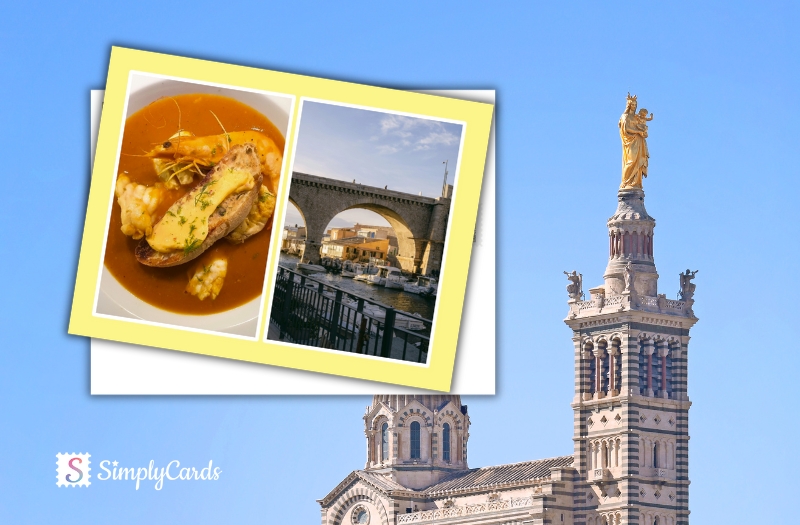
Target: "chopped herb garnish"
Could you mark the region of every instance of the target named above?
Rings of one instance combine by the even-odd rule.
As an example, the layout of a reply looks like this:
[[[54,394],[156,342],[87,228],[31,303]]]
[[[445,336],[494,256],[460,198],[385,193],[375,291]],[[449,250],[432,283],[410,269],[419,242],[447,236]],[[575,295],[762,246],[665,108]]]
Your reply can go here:
[[[202,242],[200,239],[196,239],[192,234],[186,239],[185,239],[183,248],[184,256],[188,255],[190,253],[195,250],[200,246]]]
[[[173,217],[176,217],[175,213],[174,213],[171,211],[167,211],[167,214]]]
[[[179,225],[181,225],[181,226],[187,222],[187,220],[184,216],[180,216],[179,219]]]
[[[212,149],[211,153],[212,157],[216,155],[216,147]]]
[[[199,194],[195,198],[195,206],[200,206],[201,210],[205,210],[211,203],[206,199],[211,193],[206,190],[213,185],[218,181],[213,180],[203,185]]]

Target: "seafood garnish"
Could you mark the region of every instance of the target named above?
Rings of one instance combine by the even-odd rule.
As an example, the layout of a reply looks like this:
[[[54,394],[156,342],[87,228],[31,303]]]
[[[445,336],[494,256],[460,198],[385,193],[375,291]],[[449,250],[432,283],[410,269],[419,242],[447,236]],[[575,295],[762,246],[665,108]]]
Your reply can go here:
[[[227,272],[227,261],[225,258],[215,259],[210,265],[201,265],[192,277],[186,287],[185,291],[201,300],[211,296],[212,301],[218,296],[222,288]]]
[[[122,224],[121,231],[134,239],[139,239],[152,233],[153,214],[161,200],[163,191],[159,184],[153,187],[133,183],[126,175],[122,174],[118,178],[115,189],[117,201],[121,209],[121,220]]]
[[[228,133],[199,137],[177,134],[144,155],[154,159],[166,159],[172,162],[164,166],[174,170],[174,174],[185,171],[193,171],[202,174],[201,169],[212,167],[219,162],[232,145],[253,145],[261,162],[261,171],[264,176],[264,180],[272,194],[276,193],[282,161],[282,152],[268,136],[256,131],[236,131]]]

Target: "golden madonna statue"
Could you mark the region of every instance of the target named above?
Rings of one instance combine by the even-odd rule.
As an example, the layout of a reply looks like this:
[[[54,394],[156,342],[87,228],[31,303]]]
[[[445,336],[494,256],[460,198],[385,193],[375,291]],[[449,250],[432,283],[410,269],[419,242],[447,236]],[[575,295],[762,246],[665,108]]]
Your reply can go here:
[[[647,115],[647,110],[642,108],[637,115],[637,98],[628,93],[626,107],[624,112],[619,121],[620,135],[623,147],[622,164],[622,181],[620,189],[636,188],[641,189],[643,178],[647,176],[649,154],[646,142],[648,134],[647,122],[653,120],[653,114]]]

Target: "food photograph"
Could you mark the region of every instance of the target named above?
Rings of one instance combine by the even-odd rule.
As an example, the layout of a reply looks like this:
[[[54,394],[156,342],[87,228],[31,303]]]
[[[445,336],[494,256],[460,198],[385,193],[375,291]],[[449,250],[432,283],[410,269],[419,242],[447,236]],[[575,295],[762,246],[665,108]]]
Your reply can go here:
[[[104,257],[95,314],[250,337],[256,335],[270,245],[276,199],[283,166],[285,140],[293,97],[169,79],[131,72],[126,109],[104,251]]]

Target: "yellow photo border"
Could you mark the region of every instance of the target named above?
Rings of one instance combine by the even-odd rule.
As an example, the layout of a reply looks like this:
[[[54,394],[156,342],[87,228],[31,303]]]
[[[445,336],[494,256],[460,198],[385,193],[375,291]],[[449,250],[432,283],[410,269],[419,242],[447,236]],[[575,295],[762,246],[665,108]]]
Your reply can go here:
[[[454,363],[493,109],[492,105],[331,80],[129,49],[112,47],[103,110],[100,125],[68,332],[72,334],[278,366],[440,391],[449,391]],[[285,152],[293,152],[298,124],[297,114],[301,97],[417,115],[466,122],[458,177],[457,198],[450,213],[450,230],[445,247],[446,266],[438,295],[437,314],[427,366],[393,360],[365,359],[362,355],[285,346],[264,341],[269,305],[262,307],[260,328],[254,340],[184,330],[179,327],[157,326],[94,314],[95,294],[100,276],[109,206],[108,198],[117,177],[114,171],[122,127],[129,75],[133,71],[162,75],[188,81],[208,82],[296,96],[286,140]],[[271,246],[265,286],[267,297],[272,295],[280,245],[274,238],[281,233],[275,230]],[[275,216],[281,218],[288,203],[289,184],[282,183]],[[283,173],[283,181],[288,180],[289,174]]]

